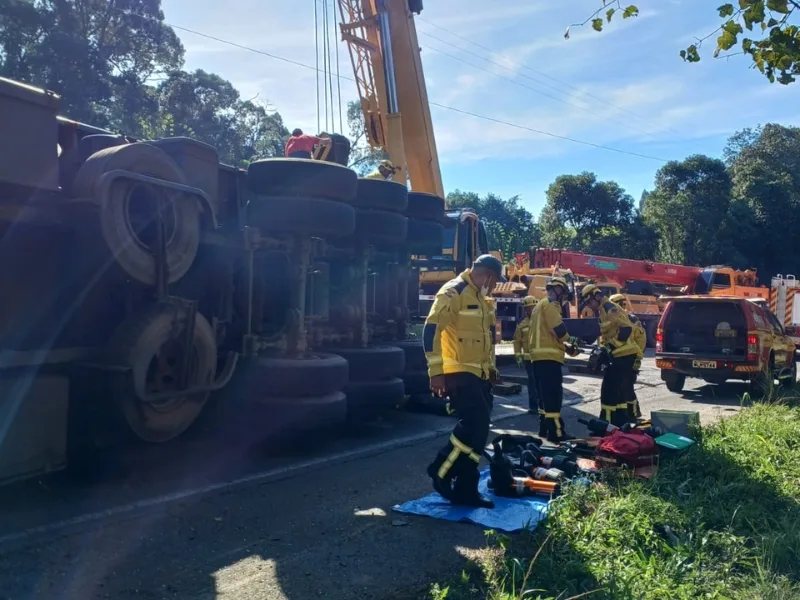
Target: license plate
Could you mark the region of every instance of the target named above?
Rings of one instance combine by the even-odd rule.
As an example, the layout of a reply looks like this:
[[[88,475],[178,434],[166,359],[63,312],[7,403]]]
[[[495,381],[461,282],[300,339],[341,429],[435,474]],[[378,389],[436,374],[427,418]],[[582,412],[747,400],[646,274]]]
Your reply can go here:
[[[692,364],[693,368],[704,369],[717,369],[717,361],[710,361],[694,360]]]

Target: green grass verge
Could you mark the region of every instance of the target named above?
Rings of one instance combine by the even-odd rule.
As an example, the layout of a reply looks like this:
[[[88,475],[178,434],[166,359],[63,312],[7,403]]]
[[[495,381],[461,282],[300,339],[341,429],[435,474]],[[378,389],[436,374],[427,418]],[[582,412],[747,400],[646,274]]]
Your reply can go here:
[[[554,503],[548,520],[535,532],[506,537],[488,531],[490,551],[486,560],[474,565],[452,582],[432,586],[429,596],[432,600],[525,600],[585,597],[646,600],[711,599],[784,600],[800,598],[800,408],[774,404],[758,404],[703,431],[703,441],[683,455],[663,462],[657,477],[650,481],[636,480],[619,473],[607,475],[599,486],[570,486],[560,500]]]

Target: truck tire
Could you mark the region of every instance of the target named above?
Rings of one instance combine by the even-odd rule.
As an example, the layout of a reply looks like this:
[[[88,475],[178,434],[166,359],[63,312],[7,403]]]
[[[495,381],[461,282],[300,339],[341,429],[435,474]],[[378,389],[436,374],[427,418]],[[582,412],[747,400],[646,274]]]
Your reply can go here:
[[[254,399],[256,414],[248,417],[248,423],[250,427],[263,425],[262,431],[266,440],[276,441],[278,437],[285,438],[288,434],[299,433],[344,423],[347,417],[347,397],[341,390],[320,396],[300,397],[262,396]]]
[[[788,376],[780,380],[780,385],[785,388],[790,389],[796,384],[797,378],[797,364],[795,359],[793,357],[791,366],[789,367],[790,371]]]
[[[307,397],[321,397],[343,389],[347,385],[349,369],[347,361],[339,355],[316,353],[306,358],[283,358],[261,357],[257,359],[256,364],[246,383],[249,393],[253,393],[257,396],[263,396],[294,398]]]
[[[402,349],[405,355],[405,368],[406,372],[412,371],[423,370],[427,370],[427,362],[423,346],[422,340],[416,339],[405,340],[392,342],[392,345]]]
[[[366,417],[386,409],[394,408],[403,403],[405,392],[403,380],[399,378],[391,378],[386,380],[353,382],[344,390],[347,397],[347,411],[350,418]]]
[[[86,160],[78,172],[72,186],[72,197],[91,197],[99,205],[102,236],[120,268],[135,280],[146,285],[156,284],[156,269],[151,247],[155,239],[152,224],[155,216],[157,194],[162,193],[154,187],[140,182],[120,180],[110,187],[108,197],[101,198],[96,196],[96,184],[104,173],[114,170],[125,170],[177,183],[185,183],[184,173],[165,152],[147,143],[133,143],[107,148],[96,152]],[[166,258],[169,284],[179,280],[191,267],[197,254],[201,235],[200,207],[195,199],[189,196],[168,191],[166,196],[169,200],[166,218],[167,237],[166,242]]]
[[[247,186],[256,194],[272,196],[295,196],[321,198],[343,202],[352,203],[356,198],[358,179],[356,173],[350,169],[335,163],[318,161],[307,159],[281,158],[270,158],[253,162],[247,167]]]
[[[374,346],[369,348],[337,349],[331,351],[345,359],[349,366],[349,382],[357,382],[381,380],[399,375],[405,368],[405,354],[403,350],[395,346]]]
[[[356,211],[356,223],[354,235],[370,242],[396,245],[405,242],[408,234],[408,219],[401,214],[382,210],[360,209]]]
[[[428,394],[431,392],[430,387],[430,380],[427,370],[423,370],[419,371],[407,371],[402,374],[402,378],[404,382],[406,395],[417,395]]]
[[[408,222],[408,238],[407,245],[410,253],[431,256],[442,255],[442,244],[444,228],[441,224],[430,221],[420,220],[416,218],[410,218]]]
[[[666,386],[668,390],[674,393],[681,393],[685,385],[686,378],[685,375],[679,374],[671,374],[664,379]]]
[[[359,208],[380,210],[401,213],[406,211],[408,204],[408,190],[405,185],[397,182],[387,181],[378,179],[360,178],[358,182],[357,193],[353,205]]]
[[[282,197],[261,196],[250,201],[247,206],[247,224],[266,232],[300,233],[315,236],[332,236],[351,235],[355,229],[356,217],[354,208],[341,202],[320,198],[299,196],[295,197],[280,196]]]
[[[430,221],[442,222],[445,217],[445,200],[442,198],[433,194],[418,192],[408,192],[406,214],[409,218]]]
[[[114,364],[130,367],[131,372],[123,375],[115,375],[112,387],[112,399],[119,402],[120,410],[129,430],[142,441],[153,443],[166,442],[180,435],[197,419],[210,394],[206,392],[153,403],[142,402],[134,392],[134,380],[143,383],[148,392],[156,393],[175,389],[183,354],[182,350],[183,334],[182,327],[176,327],[174,321],[174,308],[164,303],[149,308],[123,323],[112,336],[108,350]],[[217,366],[217,347],[213,329],[205,317],[198,312],[196,316],[193,344],[192,370],[188,378],[188,385],[193,386],[212,384]]]

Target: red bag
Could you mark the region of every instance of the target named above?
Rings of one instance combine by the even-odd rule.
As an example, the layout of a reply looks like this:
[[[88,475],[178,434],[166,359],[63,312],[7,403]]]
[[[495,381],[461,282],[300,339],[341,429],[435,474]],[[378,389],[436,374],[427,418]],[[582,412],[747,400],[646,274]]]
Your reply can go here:
[[[602,439],[597,448],[596,459],[601,464],[611,466],[627,465],[631,467],[642,467],[657,464],[658,460],[658,450],[654,439],[648,435],[635,429],[625,432],[619,430],[615,431],[610,435]]]

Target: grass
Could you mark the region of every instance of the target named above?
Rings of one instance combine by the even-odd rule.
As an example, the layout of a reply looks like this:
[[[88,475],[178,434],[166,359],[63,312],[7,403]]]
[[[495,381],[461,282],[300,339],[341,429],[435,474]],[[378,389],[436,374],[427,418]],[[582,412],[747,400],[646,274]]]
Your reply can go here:
[[[713,599],[770,600],[800,599],[800,408],[779,404],[758,404],[703,431],[702,441],[684,455],[664,461],[657,477],[649,481],[633,479],[623,473],[608,473],[597,486],[570,486],[552,508],[548,520],[536,531],[510,536],[489,532],[489,556],[449,583],[435,585],[428,591],[430,600],[564,600],[577,597],[649,600]]]

